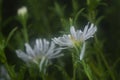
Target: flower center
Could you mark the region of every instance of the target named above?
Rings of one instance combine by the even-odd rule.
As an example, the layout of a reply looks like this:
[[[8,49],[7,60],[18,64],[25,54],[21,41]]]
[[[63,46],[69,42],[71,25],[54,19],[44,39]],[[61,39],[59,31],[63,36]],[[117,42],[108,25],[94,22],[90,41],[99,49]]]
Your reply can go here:
[[[40,55],[38,56],[37,56],[33,58],[33,62],[36,62],[34,63],[39,64],[42,58],[46,56]]]
[[[81,43],[82,42],[76,39],[72,36],[70,36],[71,41],[73,42],[74,46],[79,47]]]

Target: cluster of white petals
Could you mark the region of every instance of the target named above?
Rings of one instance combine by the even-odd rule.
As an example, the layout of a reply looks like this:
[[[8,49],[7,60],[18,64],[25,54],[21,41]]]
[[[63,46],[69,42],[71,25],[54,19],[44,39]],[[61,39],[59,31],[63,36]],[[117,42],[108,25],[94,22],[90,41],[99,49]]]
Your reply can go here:
[[[75,43],[79,43],[83,42],[91,37],[93,37],[94,33],[97,31],[97,27],[95,25],[95,28],[93,23],[92,25],[91,23],[90,28],[89,27],[88,29],[89,25],[86,25],[83,31],[79,30],[75,30],[74,26],[73,25],[70,29],[70,34],[68,35],[64,35],[61,37],[51,39],[57,44],[61,46],[62,46],[66,47],[64,46],[69,47],[73,47],[77,44]]]
[[[50,42],[45,39],[36,39],[36,40],[35,44],[33,48],[27,43],[25,43],[25,48],[26,48],[25,52],[21,50],[16,50],[17,56],[27,63],[31,62],[35,63],[39,65],[41,71],[41,69],[43,64],[45,63],[45,65],[47,65],[49,60],[62,56],[64,55],[60,53],[62,49],[63,48],[57,48],[55,44],[53,43],[55,42]]]
[[[71,35],[64,35],[61,37],[51,39],[55,42],[53,43],[55,43],[59,45],[59,46],[66,47],[73,47],[73,43],[71,39]]]
[[[87,24],[82,32],[82,30],[75,30],[74,26],[71,26],[70,29],[70,34],[66,35],[65,34],[61,37],[55,38],[53,38],[51,42],[50,42],[45,39],[36,39],[35,44],[32,48],[28,43],[25,43],[25,48],[26,48],[25,52],[21,50],[16,50],[17,56],[27,63],[32,62],[37,64],[37,66],[38,64],[41,71],[42,69],[44,64],[46,67],[48,63],[51,59],[57,58],[61,56],[63,56],[63,54],[61,52],[62,49],[71,48],[73,48],[77,46],[77,47],[81,47],[80,56],[79,55],[80,60],[82,60],[84,56],[86,45],[86,40],[92,37],[93,37],[94,33],[97,31],[97,27],[92,24],[88,25],[90,24]],[[56,44],[60,46],[58,48],[56,45]],[[81,46],[82,43],[82,48]]]
[[[71,26],[70,29],[70,34],[66,35],[61,36],[63,37],[54,38],[52,39],[55,43],[59,45],[59,46],[72,48],[78,45],[81,45],[82,42],[83,45],[81,49],[80,58],[81,61],[84,55],[85,49],[86,46],[85,41],[90,38],[93,37],[94,33],[97,31],[97,27],[95,26],[93,25],[95,24],[89,24],[91,25],[87,24],[82,32],[82,30],[75,30],[74,26]]]
[[[84,29],[83,32],[81,30],[77,30],[77,32],[73,26],[70,28],[70,32],[72,36],[76,40],[81,42],[84,42],[86,40],[90,38],[93,37],[94,33],[97,31],[97,27],[96,26],[94,26],[94,24],[91,24],[90,27],[89,27],[89,24],[86,25]],[[89,28],[88,27],[89,27]]]

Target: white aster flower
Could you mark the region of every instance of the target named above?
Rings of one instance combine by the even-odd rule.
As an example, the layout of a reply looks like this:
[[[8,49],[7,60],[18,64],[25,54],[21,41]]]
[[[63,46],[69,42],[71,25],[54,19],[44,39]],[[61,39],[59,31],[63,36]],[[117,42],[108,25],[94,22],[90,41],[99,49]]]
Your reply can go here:
[[[90,26],[87,24],[84,29],[83,31],[79,30],[75,30],[74,26],[73,25],[70,29],[70,34],[68,35],[64,35],[61,37],[56,38],[52,39],[55,43],[61,46],[68,47],[73,47],[77,45],[81,45],[79,44],[82,43],[86,40],[92,37],[93,37],[94,34],[97,30],[96,25],[94,28],[94,24],[91,24],[89,29],[88,27]]]
[[[25,16],[27,13],[27,8],[24,6],[22,7],[19,9],[18,8],[18,12],[17,12],[19,16]]]
[[[21,50],[16,50],[17,56],[27,63],[32,62],[37,64],[38,66],[39,64],[40,70],[41,70],[44,64],[46,66],[47,65],[49,60],[62,56],[64,55],[62,54],[60,54],[60,53],[62,49],[63,48],[57,48],[54,43],[55,42],[51,42],[51,43],[45,39],[36,39],[36,41],[33,49],[28,43],[25,43],[26,51],[24,52]]]
[[[93,25],[95,24],[90,24],[90,26],[89,28],[89,24],[87,24],[82,32],[82,30],[75,30],[74,26],[71,26],[70,29],[70,34],[68,35],[64,35],[61,37],[51,39],[55,42],[55,43],[59,45],[60,46],[65,47],[69,48],[67,47],[71,48],[75,47],[76,48],[81,49],[80,56],[79,55],[80,60],[82,60],[84,56],[86,44],[85,41],[90,38],[93,37],[94,33],[97,31],[97,27],[95,26]],[[82,48],[79,47],[83,46],[82,47]]]

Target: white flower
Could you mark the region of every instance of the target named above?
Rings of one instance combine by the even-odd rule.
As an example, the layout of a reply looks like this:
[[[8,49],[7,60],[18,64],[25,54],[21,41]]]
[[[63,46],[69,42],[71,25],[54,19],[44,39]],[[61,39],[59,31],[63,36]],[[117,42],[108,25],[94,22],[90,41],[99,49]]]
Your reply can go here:
[[[91,24],[89,29],[88,27],[90,26],[87,24],[84,29],[83,31],[79,30],[75,30],[74,26],[73,25],[70,29],[70,34],[68,35],[64,35],[61,37],[51,39],[57,44],[61,46],[68,47],[73,47],[77,45],[80,45],[80,43],[84,43],[83,42],[91,37],[93,37],[94,34],[97,30],[96,25],[94,28],[94,24]]]
[[[68,35],[64,35],[61,37],[51,39],[57,44],[60,46],[69,48],[73,48],[74,47],[80,49],[80,46],[82,46],[79,58],[81,59],[79,60],[82,60],[84,56],[86,44],[85,41],[90,38],[93,37],[94,33],[97,31],[97,27],[95,26],[93,25],[95,24],[90,24],[90,26],[89,28],[89,24],[87,24],[84,29],[83,31],[79,30],[75,30],[74,26],[71,26],[70,30],[70,34]]]
[[[19,9],[18,8],[18,12],[17,12],[19,16],[25,16],[27,13],[27,8],[24,6],[22,7]]]
[[[45,67],[47,65],[49,60],[62,56],[64,55],[62,54],[60,54],[60,53],[62,49],[63,48],[57,48],[54,43],[55,42],[51,42],[51,43],[45,39],[36,39],[36,40],[33,50],[32,47],[27,43],[25,43],[26,51],[27,52],[24,52],[20,50],[16,50],[17,56],[27,63],[31,62],[35,63],[40,66],[40,71],[45,63]]]

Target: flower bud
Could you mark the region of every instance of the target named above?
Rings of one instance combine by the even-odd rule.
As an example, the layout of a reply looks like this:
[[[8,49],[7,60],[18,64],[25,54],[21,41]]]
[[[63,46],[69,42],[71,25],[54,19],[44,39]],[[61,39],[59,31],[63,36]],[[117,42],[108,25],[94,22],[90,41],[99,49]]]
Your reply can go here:
[[[17,12],[19,16],[25,16],[27,13],[27,8],[24,6],[22,7],[19,9],[18,8],[18,12]]]

